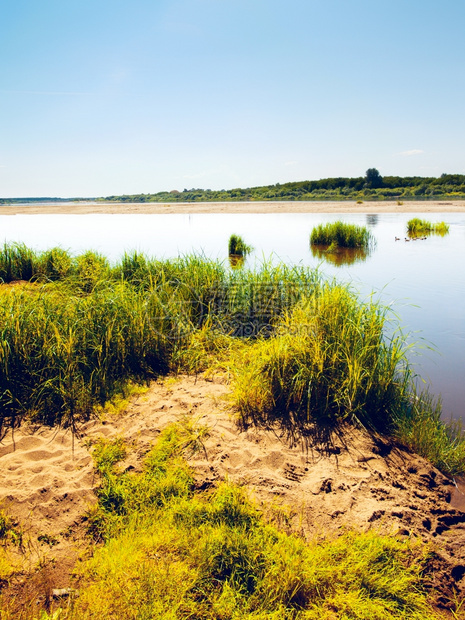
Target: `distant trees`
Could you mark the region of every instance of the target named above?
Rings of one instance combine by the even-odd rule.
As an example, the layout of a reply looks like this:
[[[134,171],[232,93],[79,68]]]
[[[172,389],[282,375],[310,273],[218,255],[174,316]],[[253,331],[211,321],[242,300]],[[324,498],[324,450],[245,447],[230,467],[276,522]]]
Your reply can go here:
[[[383,179],[379,172],[376,168],[369,168],[366,172],[366,186],[371,189],[375,189],[383,187]]]
[[[292,201],[331,200],[394,200],[406,198],[428,199],[441,196],[449,198],[465,198],[465,175],[455,174],[444,174],[439,177],[416,177],[382,176],[376,168],[369,168],[364,176],[352,178],[340,177],[301,181],[248,188],[239,188],[217,190],[194,188],[181,191],[167,191],[154,194],[141,194],[109,197],[104,200],[123,202],[190,202],[203,201],[207,202],[292,200]]]

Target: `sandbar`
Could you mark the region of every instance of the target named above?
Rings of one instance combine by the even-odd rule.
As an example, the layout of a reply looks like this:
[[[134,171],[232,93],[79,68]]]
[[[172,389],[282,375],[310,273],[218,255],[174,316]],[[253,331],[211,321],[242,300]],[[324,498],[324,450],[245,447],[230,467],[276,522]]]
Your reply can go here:
[[[145,214],[236,213],[342,213],[378,214],[387,213],[448,213],[465,212],[465,200],[441,200],[439,201],[403,201],[401,205],[394,201],[367,201],[360,204],[354,201],[286,201],[222,202],[145,203],[103,202],[86,201],[57,203],[52,202],[0,205],[0,215],[31,214]]]

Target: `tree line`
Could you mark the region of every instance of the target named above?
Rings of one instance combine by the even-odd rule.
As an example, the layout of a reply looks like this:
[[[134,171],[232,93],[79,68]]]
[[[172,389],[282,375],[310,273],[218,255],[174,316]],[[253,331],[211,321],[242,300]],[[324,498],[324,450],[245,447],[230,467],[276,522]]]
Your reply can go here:
[[[215,190],[195,188],[146,194],[142,193],[118,195],[96,198],[0,198],[0,204],[12,204],[20,202],[39,202],[43,201],[60,202],[87,200],[148,203],[183,202],[271,201],[353,200],[384,200],[465,199],[465,174],[443,174],[439,177],[399,176],[382,176],[376,168],[369,168],[364,176],[351,178],[345,177],[326,178],[318,180],[292,182],[248,188],[239,188]]]
[[[121,202],[190,202],[261,201],[361,200],[369,200],[465,198],[465,175],[457,174],[443,174],[439,177],[399,176],[381,176],[377,169],[371,167],[363,177],[348,178],[344,177],[327,178],[318,180],[293,182],[248,188],[239,188],[215,190],[197,188],[166,191],[150,194],[113,195],[97,200]]]

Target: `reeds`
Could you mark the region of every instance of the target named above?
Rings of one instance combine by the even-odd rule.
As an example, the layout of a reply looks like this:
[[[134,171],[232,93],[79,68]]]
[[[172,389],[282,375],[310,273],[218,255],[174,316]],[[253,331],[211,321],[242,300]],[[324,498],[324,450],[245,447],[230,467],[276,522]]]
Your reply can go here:
[[[348,224],[341,221],[338,221],[325,224],[320,224],[312,230],[310,237],[310,245],[328,246],[328,251],[333,251],[339,248],[368,248],[374,243],[374,239],[366,227],[352,224]]]
[[[232,256],[246,257],[253,249],[251,246],[247,245],[241,236],[234,234],[232,234],[229,239],[228,246],[228,255]]]
[[[394,437],[427,458],[448,476],[465,472],[465,437],[459,427],[442,422],[440,404],[431,397],[427,391],[417,394],[414,375],[407,358],[408,351],[401,333],[387,337],[385,327],[389,317],[387,309],[374,301],[363,303],[346,287],[333,283],[324,283],[315,289],[311,297],[303,298],[278,321],[270,338],[260,340],[239,352],[232,370],[235,376],[233,397],[243,424],[279,425],[292,436],[311,436],[313,440],[326,442],[342,422],[358,424],[371,431]]]
[[[442,423],[440,407],[425,393],[411,406],[416,392],[402,336],[386,337],[387,310],[373,301],[363,304],[348,287],[323,281],[316,270],[264,263],[258,270],[228,270],[222,263],[194,255],[161,262],[136,253],[125,255],[119,265],[111,267],[104,257],[90,251],[76,258],[57,248],[36,256],[24,246],[6,246],[0,256],[6,279],[29,275],[37,283],[28,287],[4,287],[0,300],[0,431],[27,418],[50,424],[74,424],[78,416],[86,416],[132,380],[143,381],[171,369],[195,372],[211,367],[230,369],[235,377],[235,401],[244,422],[278,423],[289,429],[313,430],[349,421],[399,438],[450,475],[465,471],[465,440],[460,430]]]
[[[248,363],[239,365],[236,384],[235,398],[245,423],[252,420],[269,422],[279,420],[285,426],[333,425],[346,420],[357,421],[365,426],[382,431],[389,431],[391,401],[402,379],[402,375],[406,361],[398,338],[387,342],[384,337],[385,310],[374,302],[363,304],[347,287],[331,283],[320,286],[311,298],[304,299],[282,318],[273,337],[257,344]]]
[[[433,223],[429,221],[418,218],[413,218],[407,222],[407,232],[409,236],[413,237],[426,234],[437,234],[443,236],[449,233],[449,225],[444,222]]]

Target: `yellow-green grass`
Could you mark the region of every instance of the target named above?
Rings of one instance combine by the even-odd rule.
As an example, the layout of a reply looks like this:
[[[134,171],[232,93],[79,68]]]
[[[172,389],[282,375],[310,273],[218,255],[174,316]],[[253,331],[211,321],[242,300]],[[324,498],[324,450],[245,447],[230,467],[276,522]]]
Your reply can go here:
[[[300,537],[283,533],[266,521],[241,488],[225,482],[209,493],[194,491],[192,472],[182,457],[183,445],[195,446],[198,436],[195,428],[178,426],[166,429],[148,456],[142,473],[120,472],[117,463],[125,454],[121,440],[98,444],[95,451],[96,463],[102,477],[98,506],[89,517],[91,533],[106,543],[77,568],[77,595],[58,613],[61,620],[87,619],[156,618],[162,620],[203,619],[279,620],[355,620],[392,619],[419,620],[439,618],[426,594],[423,577],[429,552],[421,544],[380,535],[374,531],[366,533],[345,532],[338,538],[321,542],[306,542]],[[51,619],[59,610],[55,609],[41,619]]]
[[[444,222],[433,223],[429,221],[418,218],[413,218],[407,222],[407,231],[408,235],[413,237],[426,234],[437,234],[443,236],[449,233],[449,225]]]
[[[319,225],[313,228],[310,237],[310,245],[328,246],[328,251],[333,251],[339,248],[364,248],[368,249],[374,242],[374,238],[366,227],[346,223],[341,221],[337,221]]]

